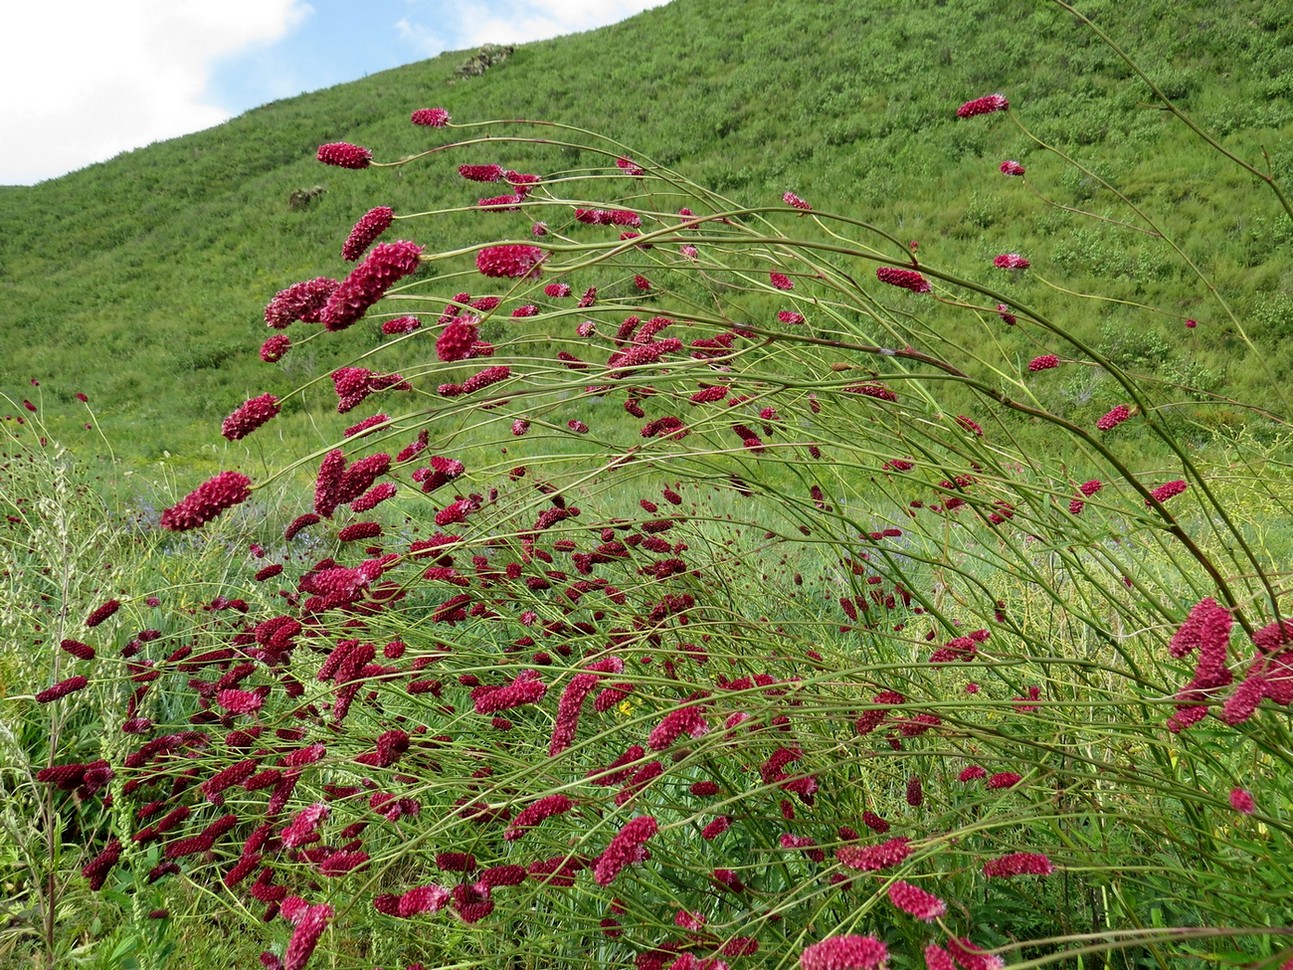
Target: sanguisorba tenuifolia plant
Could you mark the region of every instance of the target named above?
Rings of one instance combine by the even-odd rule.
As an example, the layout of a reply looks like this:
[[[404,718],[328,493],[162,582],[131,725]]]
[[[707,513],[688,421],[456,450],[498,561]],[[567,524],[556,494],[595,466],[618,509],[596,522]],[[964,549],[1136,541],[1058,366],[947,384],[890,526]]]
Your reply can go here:
[[[1293,699],[1293,624],[1281,619],[1280,586],[1165,406],[1187,408],[1189,395],[1128,374],[1068,334],[1063,318],[1087,305],[1060,302],[1026,254],[1007,252],[956,273],[925,254],[938,251],[786,192],[779,202],[743,207],[612,141],[564,125],[516,121],[461,125],[438,107],[412,113],[428,148],[392,164],[345,142],[321,146],[318,160],[335,166],[422,165],[480,216],[481,238],[442,252],[410,240],[433,234],[436,214],[370,209],[343,242],[350,272],[291,284],[269,301],[262,358],[272,364],[312,340],[348,340],[354,360],[319,378],[336,392],[336,445],[294,462],[314,475],[254,579],[280,588],[278,610],[246,613],[224,642],[134,648],[131,704],[107,730],[131,735],[129,754],[108,768],[134,828],[106,832],[84,875],[98,886],[115,866],[152,861],[147,880],[194,880],[235,911],[264,917],[263,965],[298,970],[325,948],[335,966],[404,965],[873,968],[1027,966],[1081,961],[1281,961],[1290,917],[1288,706]],[[263,483],[226,469],[163,512],[162,528],[188,531],[246,501]],[[1078,368],[1102,375],[1099,412],[1063,411],[1044,384]],[[236,441],[274,420],[294,390],[276,387],[233,410],[222,431]],[[1009,124],[1015,109],[994,93],[954,108],[964,124]],[[43,779],[64,793],[103,775],[96,762],[55,765]],[[327,548],[303,570],[287,558],[309,538]],[[985,178],[1028,178],[1023,162],[985,165]],[[77,684],[62,680],[35,700],[71,704]],[[1147,214],[1133,208],[1135,231],[1161,237]],[[1173,459],[1147,468],[1146,440]],[[1064,460],[1039,454],[1040,428]]]

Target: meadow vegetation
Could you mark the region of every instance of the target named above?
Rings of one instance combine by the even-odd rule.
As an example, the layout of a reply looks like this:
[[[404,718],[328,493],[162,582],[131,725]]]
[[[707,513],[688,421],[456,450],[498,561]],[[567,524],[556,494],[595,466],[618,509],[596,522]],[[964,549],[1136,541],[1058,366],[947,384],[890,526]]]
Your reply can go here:
[[[483,75],[442,86],[460,55],[285,104],[17,195],[80,185],[81,209],[63,220],[76,265],[49,271],[33,252],[39,235],[10,212],[15,312],[57,316],[45,333],[98,325],[123,353],[110,374],[87,339],[13,389],[4,424],[0,705],[0,961],[46,966],[379,967],[896,968],[1293,966],[1293,782],[1287,354],[1277,322],[1292,218],[1280,185],[1287,25],[1266,5],[1085,4],[1084,19],[1060,3],[842,9],[826,24],[805,4],[667,6],[605,31],[519,49]],[[130,419],[156,430],[105,463],[76,458],[78,407],[114,449]],[[150,160],[157,199],[111,173]],[[187,203],[172,193],[179,156],[195,177]],[[220,447],[196,444],[198,422],[222,428]],[[162,257],[196,244],[204,261]],[[126,223],[152,204],[147,233]]]

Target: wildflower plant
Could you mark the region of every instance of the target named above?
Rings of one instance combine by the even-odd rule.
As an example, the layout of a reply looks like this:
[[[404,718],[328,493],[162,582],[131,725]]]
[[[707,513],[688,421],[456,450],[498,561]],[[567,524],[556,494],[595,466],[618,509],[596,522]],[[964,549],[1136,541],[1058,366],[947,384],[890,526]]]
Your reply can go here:
[[[198,885],[258,932],[264,966],[340,965],[470,963],[666,967],[871,967],[1045,965],[1115,950],[1172,962],[1225,946],[1267,966],[1289,957],[1288,707],[1293,701],[1293,626],[1273,568],[1169,421],[1191,398],[1126,372],[1063,325],[1084,302],[1036,302],[973,253],[961,260],[793,194],[744,206],[609,138],[552,122],[465,122],[438,108],[413,111],[417,153],[394,161],[348,142],[320,146],[319,161],[345,168],[427,167],[456,207],[479,210],[480,237],[440,252],[416,241],[436,216],[372,209],[343,241],[349,271],[286,286],[266,307],[268,365],[314,341],[361,339],[365,350],[313,383],[336,391],[329,446],[288,460],[280,479],[310,478],[288,498],[247,597],[192,642],[102,638],[93,624],[64,652],[130,684],[129,700],[107,720],[104,766],[82,754],[52,763],[42,781],[61,799],[111,800],[83,872],[92,888],[127,868],[142,882]],[[224,469],[162,512],[160,528],[180,532],[217,523],[277,480]],[[1045,385],[1060,364],[1098,372],[1128,403],[1085,423],[1047,407]],[[228,415],[224,436],[255,441],[302,388],[282,387],[267,365],[267,389]],[[948,107],[965,124],[1022,127],[1026,107],[996,93]],[[1067,443],[1065,467],[1015,443],[1021,425],[1042,424]],[[1141,469],[1127,423],[1163,441],[1173,467]],[[43,686],[30,703],[74,704],[84,684],[69,677]],[[574,159],[566,170],[532,171],[530,151],[556,143]],[[992,262],[1045,279],[1047,269],[1010,252]],[[1149,233],[1153,219],[1105,184]]]

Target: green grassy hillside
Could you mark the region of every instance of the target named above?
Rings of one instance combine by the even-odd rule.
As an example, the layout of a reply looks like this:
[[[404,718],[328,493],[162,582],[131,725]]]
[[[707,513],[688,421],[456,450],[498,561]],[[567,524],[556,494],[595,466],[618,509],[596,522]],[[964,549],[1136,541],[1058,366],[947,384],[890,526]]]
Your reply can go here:
[[[1208,390],[1246,396],[1257,356],[1196,278],[1187,278],[1162,241],[1106,223],[1072,220],[1035,195],[1125,221],[1132,217],[1109,192],[1015,134],[1010,156],[999,156],[1002,129],[956,123],[955,106],[970,97],[1001,90],[1023,124],[1118,186],[1191,256],[1227,300],[1277,381],[1293,368],[1290,231],[1275,200],[1255,179],[1208,151],[1168,113],[1151,106],[1149,89],[1067,12],[1041,0],[923,0],[911,3],[802,4],[783,0],[728,0],[722,3],[675,3],[599,31],[525,46],[480,78],[453,80],[462,51],[257,109],[216,128],[149,147],[33,187],[0,189],[0,391],[31,397],[30,378],[39,379],[57,429],[72,438],[84,420],[71,396],[86,392],[117,451],[144,462],[216,440],[219,419],[248,396],[287,383],[257,359],[265,300],[296,279],[348,270],[336,253],[353,221],[377,203],[408,213],[458,203],[464,195],[447,159],[397,171],[342,172],[314,162],[316,145],[337,139],[420,151],[427,133],[407,123],[411,109],[444,104],[459,122],[504,117],[548,118],[603,131],[712,188],[754,204],[792,189],[818,207],[866,219],[983,278],[993,255],[1011,250],[1029,255],[1037,272],[1013,285],[1046,305],[1045,279],[1069,288],[1162,307],[1150,327],[1120,303],[1104,302],[1065,322],[1115,356]],[[1082,8],[1154,73],[1162,88],[1231,150],[1281,175],[1293,174],[1293,25],[1276,2],[1101,2]],[[570,166],[572,159],[527,150],[500,161],[521,171]],[[472,216],[436,221],[427,245],[450,247]],[[1027,186],[997,174],[1002,157],[1019,158],[1028,168]],[[318,185],[325,190],[313,205],[293,212],[288,195]],[[366,346],[358,333],[328,350],[341,356]]]

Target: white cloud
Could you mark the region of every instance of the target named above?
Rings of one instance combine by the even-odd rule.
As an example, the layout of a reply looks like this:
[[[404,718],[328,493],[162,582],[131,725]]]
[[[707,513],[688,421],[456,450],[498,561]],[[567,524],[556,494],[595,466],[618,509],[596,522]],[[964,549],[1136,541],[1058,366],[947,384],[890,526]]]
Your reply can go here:
[[[449,33],[453,47],[468,48],[487,43],[523,43],[591,29],[620,21],[649,8],[661,5],[666,0],[494,0],[488,3],[457,2],[452,4],[437,4],[439,17],[451,17],[455,27]],[[406,17],[396,26],[402,38],[408,42],[416,36],[432,37],[438,43],[439,37]],[[450,43],[419,45],[417,49],[426,56],[442,52]]]
[[[0,105],[0,140],[8,149],[0,155],[0,184],[22,184],[54,176],[148,143],[218,124],[229,117],[228,111],[207,101],[205,93],[212,64],[252,45],[280,40],[312,12],[303,0],[65,0],[61,3],[13,4],[0,21],[0,88],[8,95]]]
[[[407,16],[398,20],[394,26],[400,39],[410,48],[424,57],[434,57],[449,48],[449,43],[439,35],[432,32],[422,25],[412,22]]]

